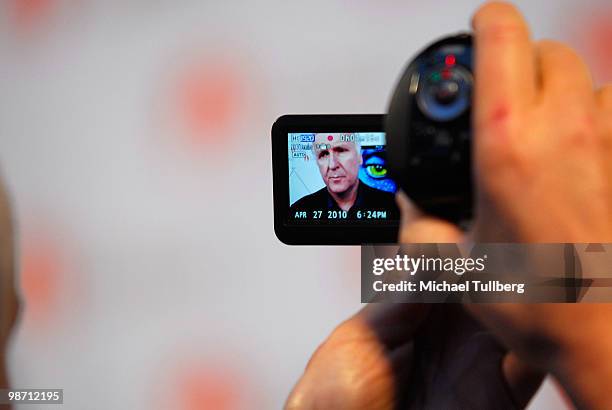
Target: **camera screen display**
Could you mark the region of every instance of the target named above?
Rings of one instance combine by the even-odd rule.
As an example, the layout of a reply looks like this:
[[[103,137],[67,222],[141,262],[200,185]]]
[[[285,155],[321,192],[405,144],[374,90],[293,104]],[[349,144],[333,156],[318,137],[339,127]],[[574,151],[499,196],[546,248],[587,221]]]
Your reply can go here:
[[[289,207],[287,221],[292,224],[377,224],[396,223],[399,219],[399,213],[394,196],[397,188],[396,184],[389,176],[386,157],[384,132],[288,132]]]

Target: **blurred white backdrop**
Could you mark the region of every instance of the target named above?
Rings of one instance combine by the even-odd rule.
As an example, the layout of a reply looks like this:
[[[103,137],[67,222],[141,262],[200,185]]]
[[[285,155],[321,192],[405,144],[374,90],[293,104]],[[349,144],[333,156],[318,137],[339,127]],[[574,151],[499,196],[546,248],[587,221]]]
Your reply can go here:
[[[284,113],[381,113],[404,63],[425,44],[443,34],[469,29],[469,18],[479,1],[352,0],[293,2],[282,1],[4,0],[0,5],[0,167],[12,194],[18,221],[21,266],[20,291],[26,302],[10,352],[10,373],[14,386],[22,388],[64,388],[64,409],[279,409],[314,349],[336,325],[359,308],[359,249],[355,247],[286,247],[273,234],[270,124]],[[571,42],[596,66],[599,80],[610,80],[611,57],[599,43],[605,35],[612,11],[607,1],[518,1],[531,23],[535,38],[552,37]],[[551,383],[547,383],[532,403],[531,409],[568,408]]]

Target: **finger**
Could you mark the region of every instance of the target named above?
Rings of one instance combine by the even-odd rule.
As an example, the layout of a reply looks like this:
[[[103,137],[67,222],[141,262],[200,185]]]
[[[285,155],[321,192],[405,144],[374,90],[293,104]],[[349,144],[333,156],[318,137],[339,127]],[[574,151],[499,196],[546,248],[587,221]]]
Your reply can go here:
[[[413,336],[420,327],[430,311],[431,305],[425,304],[409,304],[403,303],[399,304],[381,303],[376,303],[367,305],[351,319],[365,323],[376,335],[378,339],[387,350],[391,350],[412,340]]]
[[[316,350],[308,362],[305,370],[292,390],[284,406],[284,410],[313,410],[321,408],[335,408],[358,409],[364,408],[365,403],[376,409],[390,408],[394,393],[393,371],[384,349],[379,343],[375,333],[363,322],[351,318],[336,328],[332,333]]]
[[[514,114],[525,110],[535,100],[536,90],[536,79],[535,58],[528,26],[520,12],[512,5],[502,2],[488,2],[475,13],[472,24],[474,30],[475,52],[475,99],[474,116],[477,126],[503,122]]]
[[[464,306],[468,312],[490,330],[509,348],[508,344],[513,345],[521,345],[514,334],[521,328],[522,307],[517,304],[466,304]],[[531,365],[521,359],[515,352],[511,351],[506,354],[502,363],[502,371],[511,394],[518,408],[524,408],[539,387],[546,373],[539,368]]]
[[[399,239],[399,243],[456,243],[461,242],[463,238],[463,234],[459,228],[451,223],[446,221],[428,216],[419,211],[412,201],[408,198],[404,192],[400,190],[396,195],[396,201],[400,210],[401,216]]]
[[[591,74],[588,67],[581,57],[570,47],[562,43],[550,40],[542,40],[536,44],[536,51],[539,68],[543,99],[564,104],[578,107],[584,105],[586,101],[592,100],[594,88]]]
[[[411,350],[408,344],[427,314],[430,305],[390,304],[371,304],[337,327],[321,346],[315,352],[309,362],[304,373],[292,391],[285,405],[286,410],[329,408],[361,409],[366,408],[378,409],[391,408],[395,399],[398,375],[404,373],[411,360]]]
[[[529,365],[523,361],[513,352],[508,352],[503,360],[502,367],[504,377],[513,399],[518,408],[525,408],[531,399],[535,394],[541,385],[546,373]]]
[[[599,89],[596,94],[596,100],[599,106],[602,131],[603,136],[604,158],[606,158],[605,162],[610,170],[612,170],[612,161],[610,155],[612,155],[612,84],[608,84]]]

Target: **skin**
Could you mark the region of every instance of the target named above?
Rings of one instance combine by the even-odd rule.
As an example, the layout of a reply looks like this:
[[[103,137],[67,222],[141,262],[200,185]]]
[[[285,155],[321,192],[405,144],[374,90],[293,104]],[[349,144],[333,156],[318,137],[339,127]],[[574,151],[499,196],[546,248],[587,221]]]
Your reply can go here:
[[[14,284],[14,254],[13,231],[9,201],[1,179],[0,182],[0,388],[8,388],[8,379],[5,366],[6,362],[6,345],[15,322],[18,309],[18,302],[15,291]]]
[[[342,210],[348,211],[353,205],[356,199],[359,182],[358,175],[362,160],[358,147],[354,142],[346,141],[341,141],[337,134],[332,141],[328,140],[328,134],[316,134],[313,149],[316,158],[320,173],[331,196]]]
[[[458,242],[612,242],[612,84],[595,89],[587,67],[577,54],[564,44],[552,41],[532,41],[525,19],[513,5],[500,2],[488,2],[479,8],[473,18],[476,53],[475,70],[474,140],[475,180],[477,188],[477,205],[474,229],[466,234],[453,225],[424,214],[401,192],[397,198],[402,215],[399,241],[405,243]],[[502,361],[486,356],[480,361],[496,360],[502,375],[475,375],[483,389],[503,378],[517,407],[524,407],[537,389],[544,374],[552,373],[579,409],[612,409],[612,304],[580,304],[574,305],[536,304],[447,305],[446,315],[433,315],[431,305],[401,305],[371,304],[339,326],[315,353],[287,401],[286,409],[316,409],[320,408],[371,409],[412,408],[410,396],[421,395],[418,407],[435,407],[436,394],[426,395],[430,391],[445,391],[436,378],[428,378],[416,391],[409,386],[425,379],[418,369],[409,365],[420,356],[403,351],[423,340],[435,349],[445,349],[435,334],[457,321],[447,319],[460,311],[479,322],[484,329],[493,334],[506,351]],[[443,376],[448,372],[444,365],[433,363],[428,373]],[[484,408],[496,408],[495,397],[492,403],[479,403]],[[451,355],[449,362],[466,359]],[[383,335],[396,335],[391,342]],[[458,342],[451,333],[449,343]],[[422,328],[434,330],[423,335]],[[464,380],[454,380],[459,387]]]

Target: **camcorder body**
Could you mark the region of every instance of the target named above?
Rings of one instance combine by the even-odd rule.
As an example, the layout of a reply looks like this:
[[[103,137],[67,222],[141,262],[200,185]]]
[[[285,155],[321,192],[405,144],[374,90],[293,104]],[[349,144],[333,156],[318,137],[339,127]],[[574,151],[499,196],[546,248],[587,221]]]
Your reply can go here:
[[[466,226],[472,217],[471,132],[471,107],[473,83],[472,66],[473,55],[472,38],[469,34],[460,34],[439,40],[424,49],[407,65],[392,95],[387,114],[309,115],[284,115],[277,119],[272,128],[274,227],[277,237],[285,244],[332,245],[378,244],[397,242],[400,214],[394,197],[399,188],[426,213]]]

